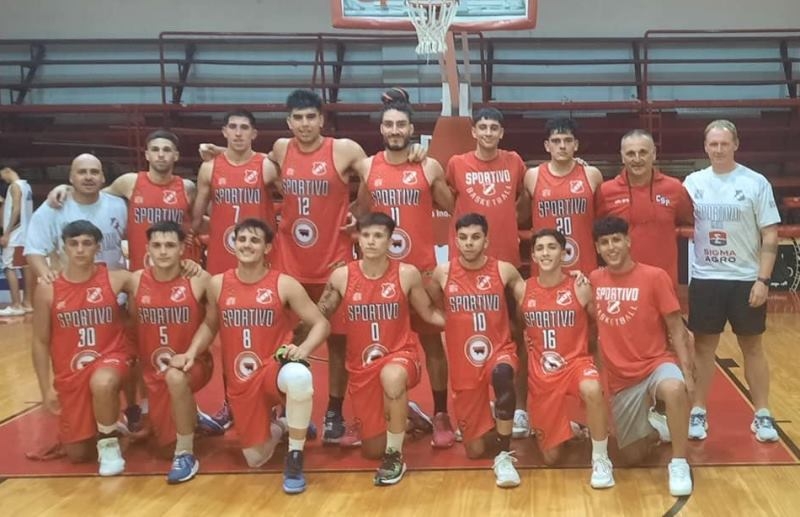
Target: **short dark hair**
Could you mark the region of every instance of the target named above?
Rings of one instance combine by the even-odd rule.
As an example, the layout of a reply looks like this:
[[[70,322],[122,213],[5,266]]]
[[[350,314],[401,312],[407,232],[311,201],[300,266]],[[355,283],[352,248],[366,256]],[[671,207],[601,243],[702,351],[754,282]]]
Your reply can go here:
[[[245,109],[236,109],[226,113],[224,117],[224,121],[223,125],[227,125],[232,117],[242,117],[247,118],[251,126],[254,128],[256,127],[256,121],[255,117],[252,112]]]
[[[154,131],[147,135],[145,142],[146,148],[152,140],[160,138],[165,139],[171,142],[175,145],[176,151],[179,146],[179,139],[177,135],[172,132],[162,128]]]
[[[544,237],[549,236],[554,238],[558,243],[562,249],[566,249],[566,238],[563,233],[558,230],[551,228],[544,228],[537,231],[531,238],[531,248],[535,247],[537,240]]]
[[[410,104],[410,97],[408,92],[404,88],[398,87],[393,87],[384,91],[381,96],[381,102],[384,104],[390,104],[396,102],[401,102],[405,103]]]
[[[76,220],[66,225],[62,230],[61,236],[63,241],[66,241],[67,239],[85,235],[93,237],[96,243],[102,242],[103,236],[99,228],[89,221],[87,220]]]
[[[315,109],[320,112],[322,112],[323,101],[317,93],[309,90],[298,89],[291,92],[287,98],[286,102],[286,106],[289,112],[311,108]]]
[[[370,212],[359,218],[357,222],[357,230],[360,231],[364,228],[371,226],[382,226],[386,227],[390,235],[393,233],[396,227],[396,222],[387,214],[380,212]]]
[[[568,133],[577,136],[577,124],[574,119],[566,117],[560,117],[548,120],[545,125],[546,139],[549,139],[550,136],[555,133]]]
[[[488,235],[488,222],[485,216],[477,213],[467,213],[461,217],[456,221],[455,226],[456,231],[464,227],[475,225],[480,226],[484,234],[484,235]]]
[[[593,225],[593,237],[595,241],[604,236],[620,233],[624,235],[628,235],[629,226],[627,221],[621,218],[613,216],[606,217],[596,220]]]
[[[234,237],[237,237],[243,230],[248,229],[252,230],[259,229],[264,233],[266,244],[272,243],[274,236],[274,232],[266,222],[260,219],[254,218],[246,218],[235,225],[234,230]]]
[[[153,224],[146,231],[146,235],[149,242],[155,233],[175,233],[177,236],[179,241],[182,242],[186,239],[186,234],[182,227],[177,223],[173,221],[168,221],[164,220]]]
[[[473,126],[478,123],[482,119],[491,120],[498,122],[502,126],[504,121],[504,117],[502,113],[499,109],[491,107],[485,107],[476,111],[473,116],[472,120]]]
[[[413,116],[414,112],[412,107],[409,103],[400,101],[397,101],[384,104],[380,112],[381,120],[383,120],[383,116],[387,111],[394,110],[405,113],[408,118],[410,122],[413,122]]]

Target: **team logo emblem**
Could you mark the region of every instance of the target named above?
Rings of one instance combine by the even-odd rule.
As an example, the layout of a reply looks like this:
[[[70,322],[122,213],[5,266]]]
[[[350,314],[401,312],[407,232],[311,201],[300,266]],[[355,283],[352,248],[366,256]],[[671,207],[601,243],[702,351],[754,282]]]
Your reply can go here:
[[[476,280],[476,286],[479,290],[483,290],[483,291],[487,290],[491,288],[491,278],[487,275],[479,275]]]
[[[536,306],[536,300],[534,299],[529,299],[527,302],[527,307],[530,308],[535,308]]]
[[[248,351],[244,351],[237,356],[234,362],[234,372],[237,378],[244,381],[251,377],[262,365],[260,358],[252,352]]]
[[[558,290],[556,297],[556,303],[561,306],[566,306],[572,304],[572,295],[571,291],[567,290]]]
[[[56,305],[56,309],[59,310],[61,310],[65,308],[66,306],[66,302],[64,301],[59,301]]]
[[[542,355],[540,363],[543,371],[546,374],[552,374],[562,369],[566,364],[566,360],[558,353],[551,351],[545,351]]]
[[[235,246],[235,237],[234,232],[235,226],[233,225],[228,227],[225,231],[223,235],[223,243],[226,250],[231,254],[235,255],[236,251]]]
[[[378,343],[373,343],[366,347],[362,353],[362,366],[368,366],[384,357],[389,353],[387,348],[382,345]]]
[[[571,180],[569,184],[569,188],[571,193],[576,194],[580,194],[584,192],[584,184],[583,180]]]
[[[173,205],[177,203],[177,193],[173,190],[164,190],[162,199],[164,203],[169,205]]]
[[[493,183],[482,184],[483,195],[488,197],[489,196],[493,196],[497,193],[496,185]]]
[[[396,229],[392,235],[390,246],[388,252],[390,257],[396,260],[400,260],[406,257],[410,253],[411,247],[411,241],[409,236],[403,229]]]
[[[326,162],[322,162],[316,161],[318,162],[313,162],[311,169],[312,174],[316,176],[322,176],[326,174],[327,170],[327,166]]]
[[[170,297],[170,301],[177,303],[181,302],[185,300],[187,296],[187,291],[186,286],[173,286],[171,290]]]
[[[295,221],[292,227],[292,235],[297,245],[303,248],[311,247],[317,242],[318,236],[318,230],[315,224],[311,221],[307,219],[302,218]]]
[[[246,169],[244,172],[244,181],[249,184],[253,184],[257,183],[258,179],[258,171],[250,169]]]
[[[82,350],[74,356],[71,362],[71,369],[73,372],[82,370],[101,357],[96,351],[90,350]]]
[[[146,305],[150,304],[151,302],[151,298],[149,295],[145,295],[141,297],[140,302],[141,304]]]
[[[103,302],[102,287],[91,287],[86,289],[86,301],[95,304]]]
[[[695,196],[697,200],[702,200],[703,198],[703,190],[698,189],[698,190],[695,191]]]
[[[226,186],[227,184],[227,178],[221,177],[217,179],[217,184],[220,186]]]
[[[158,347],[151,355],[151,363],[156,372],[163,373],[169,368],[170,361],[175,352],[170,347]]]
[[[402,174],[402,183],[406,185],[414,185],[418,183],[418,178],[417,171],[413,170],[405,170]]]
[[[359,292],[357,292],[353,294],[353,301],[355,301],[357,302],[362,300],[362,294]]]
[[[457,293],[459,290],[458,285],[452,284],[448,286],[448,292],[451,293]]]
[[[232,306],[236,305],[236,298],[234,297],[228,297],[225,302],[225,305],[228,306]]]
[[[390,299],[396,297],[396,288],[394,283],[383,283],[381,286],[381,295],[383,298]]]
[[[375,178],[374,185],[376,187],[380,187],[383,185],[383,181],[382,178],[377,178],[376,180]]]
[[[543,197],[547,198],[551,197],[552,194],[551,189],[546,189],[548,188],[541,190],[542,196]]]
[[[565,267],[570,267],[574,265],[578,262],[579,254],[577,242],[571,237],[566,237],[566,244],[562,261],[562,265]]]
[[[621,302],[617,300],[613,300],[608,302],[606,312],[611,315],[620,313],[621,308]]]
[[[465,353],[468,360],[473,366],[479,367],[484,365],[492,355],[492,345],[488,338],[479,334],[468,339],[465,346]]]
[[[272,303],[273,299],[273,290],[266,288],[258,288],[256,296],[256,300],[258,303],[266,305]]]
[[[736,200],[740,201],[744,201],[745,200],[745,196],[743,191],[741,190],[735,190],[734,196]]]
[[[286,169],[285,175],[291,177],[295,175],[295,170],[292,168],[290,167]]]
[[[709,243],[713,246],[725,246],[727,243],[727,234],[723,231],[716,230],[709,232]]]
[[[133,202],[135,203],[133,204],[140,204],[144,203],[144,201],[143,196],[134,196]]]

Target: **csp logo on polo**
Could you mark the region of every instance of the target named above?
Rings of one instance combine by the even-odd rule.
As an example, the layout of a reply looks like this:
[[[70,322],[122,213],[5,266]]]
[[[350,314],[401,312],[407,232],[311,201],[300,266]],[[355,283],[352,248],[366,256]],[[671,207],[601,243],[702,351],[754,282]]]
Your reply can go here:
[[[709,243],[713,246],[718,246],[718,247],[727,245],[727,234],[723,231],[716,230],[709,232]]]
[[[485,364],[491,356],[492,352],[492,345],[487,336],[477,335],[468,339],[465,345],[465,354],[469,362],[474,366],[479,367]]]
[[[295,241],[298,246],[305,248],[312,246],[317,242],[318,236],[318,230],[315,224],[311,221],[305,218],[301,218],[296,220],[292,227],[292,234]]]

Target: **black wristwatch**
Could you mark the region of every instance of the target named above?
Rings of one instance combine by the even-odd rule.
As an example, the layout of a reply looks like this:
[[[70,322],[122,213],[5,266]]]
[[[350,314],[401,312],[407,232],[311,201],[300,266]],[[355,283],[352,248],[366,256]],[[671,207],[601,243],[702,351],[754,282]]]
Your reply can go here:
[[[769,287],[770,285],[770,278],[768,277],[758,277],[756,281],[759,282],[763,283],[765,286]]]

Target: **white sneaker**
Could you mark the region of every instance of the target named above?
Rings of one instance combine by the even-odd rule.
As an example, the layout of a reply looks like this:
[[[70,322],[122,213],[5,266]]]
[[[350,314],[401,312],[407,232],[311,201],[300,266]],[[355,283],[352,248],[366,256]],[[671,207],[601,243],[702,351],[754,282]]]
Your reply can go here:
[[[118,438],[105,438],[97,441],[97,446],[99,467],[98,472],[100,476],[113,476],[121,474],[124,470],[125,466],[125,461],[122,457]]]
[[[691,495],[693,488],[690,465],[685,461],[677,462],[674,458],[668,465],[669,482],[670,494],[676,497]]]
[[[615,486],[615,481],[613,475],[613,466],[608,456],[592,459],[592,471],[590,484],[592,488],[596,489],[609,488]]]
[[[27,312],[23,309],[19,308],[15,308],[10,306],[0,309],[0,317],[11,317],[24,316]]]
[[[496,486],[506,488],[516,487],[520,485],[520,478],[518,473],[513,464],[518,460],[513,455],[513,451],[502,451],[495,457],[493,467],[496,477]]]
[[[512,432],[512,438],[516,439],[529,437],[531,432],[529,417],[526,411],[518,409],[514,412]]]
[[[654,407],[650,407],[648,414],[648,423],[659,433],[659,440],[663,443],[671,443],[671,437],[666,416],[656,411]]]
[[[756,416],[751,424],[751,430],[755,435],[756,439],[760,442],[776,442],[779,438],[777,430],[775,427],[775,423],[773,418],[767,414],[768,415]]]
[[[708,425],[706,412],[693,409],[690,415],[689,421],[688,438],[692,440],[705,440],[707,436]]]

